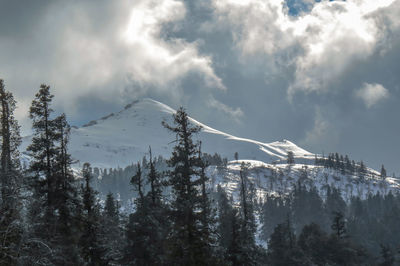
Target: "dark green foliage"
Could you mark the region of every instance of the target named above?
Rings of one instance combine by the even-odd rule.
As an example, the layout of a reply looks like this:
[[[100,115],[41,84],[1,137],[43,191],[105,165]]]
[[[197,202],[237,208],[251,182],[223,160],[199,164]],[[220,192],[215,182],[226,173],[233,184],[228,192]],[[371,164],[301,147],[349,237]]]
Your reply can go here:
[[[100,207],[96,200],[96,192],[90,187],[90,181],[92,178],[90,172],[90,165],[85,162],[82,172],[84,180],[84,184],[82,184],[80,194],[81,192],[82,201],[83,205],[81,218],[82,222],[82,231],[79,243],[81,251],[81,255],[83,260],[86,265],[105,265],[106,261],[104,257],[106,251],[102,232],[102,228],[100,211]]]
[[[287,152],[287,162],[290,166],[291,165],[295,163],[294,157],[294,153],[292,151],[288,151],[290,152]]]
[[[298,239],[298,246],[302,251],[305,257],[305,261],[309,261],[310,264],[320,265],[324,265],[327,263],[328,249],[326,244],[328,240],[328,235],[324,232],[321,229],[317,224],[313,223],[305,226],[301,232]]]
[[[328,186],[327,189],[327,193],[326,197],[325,206],[326,213],[329,217],[332,213],[339,212],[345,214],[347,208],[346,203],[343,199],[341,195],[341,191],[337,188]]]
[[[105,261],[112,264],[118,262],[122,257],[122,251],[123,246],[121,242],[122,240],[122,231],[120,227],[120,219],[119,204],[117,200],[115,200],[113,194],[109,193],[107,195],[101,221],[102,223],[102,227],[104,243],[106,243],[106,251],[104,255]]]
[[[325,212],[323,206],[323,202],[316,188],[306,189],[305,185],[299,184],[295,186],[293,191],[291,194],[291,206],[293,217],[293,224],[296,231],[299,233],[304,226],[313,222],[319,224],[317,225],[324,226],[326,223],[326,219]]]
[[[262,225],[261,237],[264,241],[268,240],[274,229],[278,224],[284,223],[287,218],[291,214],[290,203],[290,199],[286,197],[282,197],[274,196],[267,195],[265,202],[262,207],[261,217],[260,217]]]
[[[308,265],[304,261],[303,255],[297,245],[296,241],[296,237],[291,226],[289,218],[285,223],[279,224],[277,225],[268,242],[268,261],[270,265],[278,266],[279,265]]]
[[[317,224],[311,224],[304,227],[299,237],[297,244],[301,251],[303,257],[302,260],[304,265],[369,265],[369,262],[368,258],[362,249],[347,239],[340,239],[334,234],[328,236],[328,234],[321,230]]]
[[[342,213],[338,211],[336,211],[332,213],[334,214],[333,221],[331,227],[335,235],[338,239],[342,239],[346,237],[346,231],[347,233],[346,224],[344,217]]]
[[[52,110],[50,106],[53,97],[50,93],[49,86],[42,85],[31,104],[30,117],[33,123],[34,134],[31,145],[27,148],[32,158],[30,169],[32,176],[33,199],[30,206],[32,215],[30,221],[32,225],[30,232],[33,243],[39,243],[42,247],[31,245],[28,250],[38,256],[40,261],[47,263],[51,262],[56,264],[73,265],[79,263],[79,253],[76,245],[79,240],[79,226],[78,211],[79,202],[77,188],[70,168],[71,160],[67,151],[69,127],[64,114],[52,120],[51,116]]]
[[[233,241],[234,234],[231,232],[236,232],[233,227],[236,220],[236,228],[238,225],[236,219],[236,210],[232,206],[232,201],[228,199],[225,191],[219,186],[218,186],[217,190],[218,224],[217,228],[219,237],[218,239],[219,245],[225,253],[229,246],[233,243],[237,243],[237,241]],[[235,210],[235,214],[233,213]]]
[[[137,191],[132,192],[131,179],[136,174],[137,168],[137,163],[126,166],[125,168],[110,169],[106,169],[94,168],[92,173],[94,178],[92,181],[92,185],[99,191],[99,198],[105,199],[110,190],[114,192],[118,191],[121,203],[124,204],[129,204],[133,196],[135,197],[138,196]],[[152,159],[154,167],[157,171],[161,177],[163,177],[161,173],[167,169],[167,165],[165,160],[162,156],[158,156]],[[148,160],[145,165],[140,164],[142,168],[141,170],[144,176],[148,175],[150,170],[149,163]],[[150,188],[150,183],[146,181],[143,185],[144,190],[148,191]]]
[[[215,193],[208,188],[207,166],[214,165],[220,175],[228,163],[218,155],[202,154],[198,143],[194,142],[193,138],[200,128],[191,124],[187,115],[182,108],[174,115],[174,126],[163,125],[176,135],[176,145],[167,166],[163,158],[153,159],[150,148],[148,157],[144,157],[141,164],[131,165],[123,169],[91,169],[89,164],[84,164],[80,190],[70,167],[72,162],[68,150],[69,133],[70,129],[64,114],[53,118],[51,106],[52,97],[47,85],[42,85],[33,102],[29,112],[34,126],[32,143],[27,149],[33,159],[29,169],[30,191],[23,187],[22,175],[18,159],[19,127],[13,115],[15,104],[11,93],[4,91],[4,83],[0,79],[0,136],[1,140],[0,185],[0,265],[254,265],[396,265],[397,250],[400,245],[400,194],[368,195],[366,199],[354,198],[347,205],[338,189],[325,184],[326,198],[322,199],[318,190],[312,185],[307,166],[301,169],[299,182],[288,195],[268,195],[263,201],[262,209],[258,206],[254,183],[249,181],[247,165],[242,164],[238,175],[240,186],[233,196],[239,196],[238,204],[234,204],[221,187]],[[374,174],[361,161],[358,165],[347,157],[335,153],[325,158],[315,158],[315,163],[334,169],[344,175],[357,173],[361,183]],[[115,199],[112,193],[107,194],[103,210],[99,203],[101,198],[93,188],[97,186],[104,196],[109,190],[121,192],[123,200],[135,198],[136,210],[127,217],[120,213],[120,202]],[[262,224],[260,238],[268,243],[267,251],[256,243],[258,217]],[[270,180],[279,178],[285,174],[273,172]],[[293,153],[288,153],[288,164],[294,163]],[[386,171],[382,164],[381,177],[386,178]],[[28,199],[25,207],[21,194]],[[127,186],[129,182],[134,186],[134,192]],[[326,233],[331,226],[332,234]],[[160,170],[169,170],[164,175]]]
[[[386,170],[384,166],[385,165],[382,165],[380,173],[381,178],[384,179],[386,178],[387,174]]]
[[[142,189],[144,180],[141,169],[140,164],[138,165],[136,174],[132,178],[132,184],[138,192],[139,197],[136,201],[136,211],[129,215],[129,219],[126,228],[126,235],[127,243],[123,252],[123,263],[131,265],[161,265],[165,263],[165,240],[170,227],[167,221],[166,207],[162,200],[162,184],[161,175],[156,171],[150,149],[150,159],[148,165],[149,169],[146,182],[150,184],[149,192],[145,195]]]
[[[209,264],[213,259],[213,254],[205,252],[209,244],[207,238],[201,228],[202,223],[201,219],[202,215],[201,208],[202,204],[201,185],[201,161],[198,156],[199,150],[199,145],[193,142],[194,135],[200,131],[200,127],[191,124],[187,115],[182,107],[173,115],[175,126],[171,126],[164,122],[163,125],[169,130],[176,135],[176,144],[173,150],[171,158],[167,161],[172,170],[168,171],[169,183],[172,189],[173,197],[170,213],[172,228],[169,238],[169,254],[170,262],[175,265],[202,265]]]

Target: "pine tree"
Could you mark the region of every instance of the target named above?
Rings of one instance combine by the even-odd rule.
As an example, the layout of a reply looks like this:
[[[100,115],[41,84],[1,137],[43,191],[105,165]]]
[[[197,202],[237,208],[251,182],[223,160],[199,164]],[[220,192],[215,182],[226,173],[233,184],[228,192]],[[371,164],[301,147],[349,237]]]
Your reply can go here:
[[[172,170],[168,171],[169,182],[172,188],[173,198],[171,205],[171,218],[173,227],[169,238],[171,263],[177,265],[206,265],[212,255],[204,253],[202,249],[205,245],[200,226],[201,224],[201,204],[202,200],[199,185],[201,184],[200,171],[200,161],[198,157],[199,145],[193,142],[193,136],[200,131],[201,127],[190,124],[188,116],[184,109],[180,108],[173,116],[175,126],[171,126],[163,122],[164,127],[176,134],[176,145],[173,150],[171,158],[167,161]]]
[[[130,265],[159,265],[164,263],[164,256],[163,243],[166,236],[165,226],[163,222],[165,218],[161,201],[161,192],[159,176],[154,167],[152,156],[150,156],[150,164],[149,162],[150,171],[148,176],[151,187],[149,193],[145,196],[142,188],[144,180],[142,176],[142,170],[138,162],[137,172],[131,180],[131,183],[138,192],[139,197],[136,200],[136,211],[129,216],[129,220],[126,227],[126,236],[127,242],[124,250],[123,263]]]
[[[56,264],[73,265],[79,263],[79,253],[76,247],[79,240],[79,222],[76,218],[79,202],[77,188],[70,168],[71,160],[67,150],[69,131],[69,127],[64,114],[52,120],[51,115],[53,111],[50,106],[53,97],[50,93],[49,86],[41,85],[40,89],[32,103],[30,110],[30,117],[33,122],[33,129],[34,133],[31,145],[27,148],[32,158],[30,169],[32,176],[33,197],[30,208],[31,238],[41,245],[30,245],[31,252],[40,257],[43,263],[51,262]]]
[[[233,228],[232,219],[232,214],[233,210],[231,202],[228,198],[226,193],[222,187],[218,184],[217,190],[218,222],[217,228],[219,239],[218,238],[219,245],[225,252],[232,241],[232,226]]]
[[[367,172],[367,170],[365,164],[364,165],[363,161],[361,161],[360,164],[358,171],[359,177],[360,177],[362,181],[363,179],[364,181],[365,175]]]
[[[137,190],[139,197],[136,202],[137,208],[138,208],[145,203],[144,198],[144,193],[143,188],[144,184],[141,167],[140,163],[138,161],[137,166],[137,171],[135,175],[131,178],[131,183],[133,187]]]
[[[258,247],[256,245],[255,240],[256,226],[254,212],[254,189],[250,186],[253,184],[249,182],[248,177],[248,166],[242,162],[240,172],[240,192],[241,214],[240,243],[242,252],[243,260],[249,265],[257,265],[257,257],[260,256]]]
[[[294,164],[295,160],[294,162],[294,153],[292,151],[288,151],[287,154],[287,163],[290,165]]]
[[[32,121],[33,136],[31,145],[29,145],[27,149],[32,159],[30,166],[30,172],[33,174],[31,182],[33,190],[33,196],[29,208],[29,224],[31,224],[28,250],[30,259],[44,264],[50,264],[56,252],[56,247],[53,242],[53,236],[57,229],[56,224],[54,196],[56,192],[55,185],[55,180],[53,164],[57,156],[56,143],[57,137],[55,124],[50,116],[53,111],[50,106],[53,97],[50,93],[49,86],[42,84],[39,91],[35,96],[30,109],[30,117]]]
[[[278,224],[271,235],[270,239],[268,242],[268,259],[269,265],[279,266],[280,265],[284,266],[287,265],[308,265],[303,262],[302,254],[298,249],[296,241],[296,237],[291,226],[289,218],[285,223]]]
[[[149,164],[148,182],[150,185],[150,189],[151,203],[154,208],[157,205],[161,204],[162,190],[162,182],[160,174],[156,171],[155,164],[153,160],[151,149],[151,147],[149,147]]]
[[[200,228],[202,240],[204,244],[203,248],[203,252],[207,254],[211,254],[214,252],[213,248],[216,244],[216,240],[215,229],[214,231],[216,221],[215,218],[215,210],[211,206],[211,202],[207,191],[206,184],[209,179],[205,172],[208,166],[208,162],[204,161],[202,157],[201,148],[201,143],[200,141],[199,153],[198,158],[199,156],[200,168],[200,177],[199,181],[201,186],[201,192],[200,215],[200,222],[201,226]],[[211,260],[209,263],[213,263]]]
[[[384,179],[386,178],[387,174],[386,170],[383,164],[382,165],[380,175],[381,179],[385,180]]]
[[[327,189],[327,193],[326,197],[325,206],[326,214],[328,215],[332,215],[330,214],[338,212],[342,213],[346,213],[346,203],[343,199],[341,195],[341,190],[337,188],[328,186]]]
[[[81,195],[83,204],[82,223],[82,231],[79,243],[83,260],[86,265],[105,265],[106,261],[104,259],[105,250],[102,237],[101,226],[100,207],[96,199],[97,194],[90,185],[92,177],[91,175],[90,164],[86,163],[83,166],[82,172],[84,183],[81,187]]]
[[[248,262],[247,257],[243,248],[243,242],[241,238],[241,220],[239,215],[236,209],[231,209],[228,213],[227,219],[230,221],[228,231],[229,235],[230,235],[225,257],[228,262],[232,265],[236,266],[237,265],[247,265]]]
[[[0,182],[0,191],[1,195],[0,202],[0,237],[1,241],[0,248],[0,265],[16,265],[19,259],[19,253],[23,231],[20,212],[21,210],[21,197],[20,193],[22,180],[20,171],[18,147],[21,141],[19,133],[19,127],[14,115],[16,104],[12,94],[5,90],[3,80],[0,79],[0,121],[1,125],[0,129],[1,147]]]
[[[58,262],[65,264],[69,263],[74,264],[80,260],[77,245],[79,241],[80,224],[78,211],[80,207],[80,203],[77,185],[71,169],[72,160],[70,154],[68,154],[68,147],[70,128],[64,113],[54,119],[53,122],[56,129],[55,133],[56,141],[56,153],[55,160],[52,167],[55,188],[54,199],[54,206],[58,213],[56,222],[57,226],[56,230],[59,235],[58,245],[60,246],[60,252],[63,258]]]
[[[335,234],[338,239],[341,239],[346,237],[346,231],[347,233],[346,227],[346,223],[344,217],[342,213],[338,211],[337,210],[334,214],[333,222],[331,227]]]
[[[104,237],[104,241],[106,244],[106,252],[104,256],[105,261],[112,264],[118,261],[123,257],[121,252],[122,248],[122,237],[121,233],[120,222],[119,203],[114,197],[112,193],[107,193],[104,209],[102,215],[102,225]]]

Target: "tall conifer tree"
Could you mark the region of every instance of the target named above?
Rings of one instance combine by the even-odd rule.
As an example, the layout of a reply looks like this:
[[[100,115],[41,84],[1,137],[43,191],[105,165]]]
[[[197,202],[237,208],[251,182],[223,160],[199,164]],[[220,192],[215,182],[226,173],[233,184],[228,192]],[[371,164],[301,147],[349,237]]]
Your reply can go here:
[[[1,151],[0,174],[0,237],[1,241],[0,248],[0,265],[14,265],[18,262],[22,233],[22,226],[20,212],[21,207],[20,202],[21,176],[20,172],[18,147],[21,141],[18,124],[14,116],[14,112],[16,104],[12,94],[5,90],[4,82],[0,78],[0,135]]]
[[[173,126],[163,122],[163,126],[176,135],[176,144],[173,150],[171,158],[167,161],[172,170],[168,171],[169,182],[172,188],[173,198],[171,205],[171,214],[172,228],[169,239],[170,245],[170,253],[171,263],[175,265],[206,265],[212,255],[204,253],[202,248],[207,244],[202,236],[201,225],[201,205],[202,199],[200,190],[201,178],[201,163],[198,156],[199,150],[199,145],[193,141],[193,137],[201,130],[201,127],[193,125],[190,122],[187,114],[182,107],[173,116],[174,122]]]

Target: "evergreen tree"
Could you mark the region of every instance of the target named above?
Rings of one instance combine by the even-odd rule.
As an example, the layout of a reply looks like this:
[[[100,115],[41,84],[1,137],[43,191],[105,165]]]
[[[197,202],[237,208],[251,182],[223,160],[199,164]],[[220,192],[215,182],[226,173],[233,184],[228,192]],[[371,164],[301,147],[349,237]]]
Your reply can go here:
[[[153,160],[151,149],[151,147],[149,147],[149,164],[148,182],[150,185],[150,191],[151,203],[153,207],[154,207],[161,204],[162,192],[162,184],[161,175],[156,171],[155,164]]]
[[[129,265],[161,265],[165,263],[164,246],[163,246],[166,235],[165,216],[162,205],[161,198],[161,191],[159,175],[155,170],[152,157],[150,155],[149,175],[148,175],[151,186],[149,193],[145,196],[142,189],[143,183],[142,171],[139,163],[137,171],[132,180],[132,184],[138,192],[139,197],[136,201],[136,211],[129,216],[129,220],[126,227],[126,238],[127,242],[124,250],[123,263]]]
[[[201,186],[200,213],[200,230],[202,239],[202,243],[205,245],[202,247],[204,254],[213,254],[214,251],[214,247],[216,243],[215,226],[216,221],[215,218],[215,212],[211,205],[211,202],[207,191],[206,184],[209,180],[205,172],[209,162],[204,161],[202,157],[201,148],[201,141],[200,143],[198,157],[200,165],[200,177],[199,181]],[[208,262],[212,264],[212,261]]]
[[[230,235],[228,239],[228,245],[225,256],[226,260],[233,266],[246,265],[249,263],[248,258],[245,253],[243,249],[243,242],[241,236],[241,219],[236,209],[232,209],[231,211],[227,213],[228,215],[227,217],[229,221],[229,227],[224,230],[228,229]]]
[[[131,183],[133,187],[137,190],[139,197],[136,201],[137,208],[138,208],[145,203],[144,198],[144,193],[143,189],[144,184],[141,167],[140,163],[138,161],[137,166],[137,171],[135,175],[131,178]]]
[[[76,247],[79,240],[79,222],[76,218],[79,202],[76,187],[70,166],[71,162],[70,156],[67,151],[69,127],[64,114],[52,120],[51,115],[53,111],[50,106],[53,97],[50,93],[49,86],[41,85],[40,89],[32,103],[30,110],[30,117],[33,122],[32,128],[34,132],[31,145],[27,148],[32,158],[30,169],[32,175],[33,198],[30,207],[31,238],[35,241],[29,241],[36,244],[30,245],[31,252],[38,256],[38,260],[45,264],[49,262],[66,265],[76,265],[79,261],[79,253]]]
[[[386,178],[387,174],[386,170],[383,164],[382,165],[380,173],[380,177],[384,180]]]
[[[176,135],[176,145],[173,150],[171,158],[167,161],[172,170],[168,171],[169,182],[172,188],[173,199],[171,205],[171,212],[172,230],[169,238],[171,263],[177,265],[204,265],[208,263],[213,256],[204,252],[202,248],[208,245],[203,237],[201,227],[201,207],[202,199],[199,186],[201,183],[200,171],[201,163],[198,157],[199,145],[193,142],[193,136],[200,131],[201,127],[190,124],[188,116],[184,109],[180,108],[173,116],[175,126],[168,125],[165,121],[162,125]]]
[[[32,121],[33,136],[31,145],[29,145],[27,149],[32,159],[30,166],[30,170],[33,175],[31,182],[33,190],[33,197],[29,207],[30,240],[29,241],[29,256],[31,260],[39,262],[43,264],[50,264],[54,258],[56,251],[56,246],[52,239],[53,235],[56,231],[55,203],[54,198],[56,190],[55,187],[55,178],[53,170],[53,164],[56,159],[57,152],[56,149],[56,127],[54,122],[50,116],[53,111],[50,106],[53,97],[50,93],[49,86],[42,84],[39,91],[32,102],[30,109],[30,117]]]
[[[292,151],[288,151],[287,154],[287,162],[290,166],[291,165],[295,163],[294,157],[294,153]]]
[[[308,190],[304,185],[298,183],[294,188],[291,194],[291,207],[293,215],[293,219],[294,225],[296,232],[300,232],[304,226],[313,222],[323,227],[326,222],[326,218],[323,206],[323,202],[316,188],[314,186]]]
[[[114,197],[112,193],[108,193],[106,197],[104,208],[102,215],[103,232],[104,236],[104,242],[108,244],[106,244],[106,251],[104,255],[105,261],[111,264],[115,263],[122,258],[121,249],[122,251],[122,237],[121,233],[120,222],[119,203]]]
[[[290,206],[290,202],[289,198],[277,197],[268,195],[266,198],[264,203],[262,207],[261,217],[262,227],[261,234],[261,238],[267,241],[277,225],[285,222],[288,216],[291,212]]]
[[[347,233],[346,227],[346,223],[344,217],[342,213],[338,211],[337,210],[334,214],[333,222],[331,227],[338,239],[342,239],[342,238],[346,237],[346,231]]]
[[[254,187],[248,179],[248,166],[242,162],[240,172],[240,193],[241,219],[239,220],[241,224],[240,231],[240,237],[241,255],[244,262],[245,260],[247,265],[257,265],[259,261],[257,261],[263,257],[262,250],[257,246],[255,242],[256,224],[255,220],[254,211],[255,192]]]
[[[19,133],[19,127],[14,115],[16,104],[12,94],[5,90],[3,80],[0,79],[0,121],[1,125],[0,130],[1,157],[0,172],[0,194],[1,192],[0,203],[0,265],[13,265],[17,264],[20,255],[19,253],[23,231],[20,212],[21,208],[21,196],[20,191],[22,182],[19,164],[19,158],[18,147],[21,141]]]
[[[327,189],[327,193],[326,197],[325,206],[326,213],[328,216],[334,213],[338,212],[342,213],[346,213],[346,209],[347,209],[346,203],[343,199],[341,195],[341,190],[337,188],[328,186]]]
[[[53,122],[56,129],[55,133],[56,147],[55,161],[53,163],[52,169],[54,181],[54,207],[56,211],[56,228],[57,234],[59,234],[57,242],[61,256],[60,260],[58,262],[66,265],[69,264],[74,264],[80,261],[77,245],[79,241],[80,223],[79,219],[80,203],[78,196],[78,189],[71,168],[72,161],[69,153],[68,155],[68,147],[70,128],[64,113],[54,119]]]
[[[269,265],[277,266],[296,265],[308,265],[303,262],[303,256],[297,245],[296,241],[296,237],[291,226],[289,218],[285,223],[278,224],[271,235],[270,239],[268,242],[268,259]]]
[[[298,245],[304,255],[304,262],[308,262],[309,265],[331,265],[329,261],[329,257],[327,245],[328,239],[328,235],[324,232],[321,229],[318,224],[312,223],[311,224],[304,226],[299,236],[298,241]]]
[[[233,214],[231,213],[235,210],[232,207],[231,202],[228,198],[226,193],[222,187],[218,184],[217,191],[217,198],[218,222],[217,229],[219,238],[218,239],[219,245],[225,253],[229,247],[229,246],[232,241],[233,224],[233,218],[232,220]]]
[[[365,175],[367,172],[367,170],[365,164],[364,165],[363,161],[361,161],[359,166],[358,170],[359,178],[360,176],[361,180],[364,180],[365,176]]]
[[[86,265],[104,265],[107,263],[104,259],[105,249],[102,237],[100,207],[96,199],[96,193],[89,184],[92,178],[91,173],[90,164],[84,163],[82,172],[84,183],[81,187],[81,195],[83,204],[82,221],[82,231],[80,241],[79,243],[83,260]]]

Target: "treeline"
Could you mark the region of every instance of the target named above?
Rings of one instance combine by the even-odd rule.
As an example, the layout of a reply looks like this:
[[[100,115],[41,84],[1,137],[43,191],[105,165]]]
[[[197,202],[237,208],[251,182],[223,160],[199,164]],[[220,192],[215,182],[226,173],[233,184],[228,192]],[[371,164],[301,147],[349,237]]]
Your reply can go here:
[[[315,157],[315,165],[322,165],[322,166],[340,171],[342,175],[349,174],[354,175],[358,175],[362,179],[369,175],[375,175],[375,173],[371,173],[366,166],[363,161],[357,163],[353,160],[349,159],[348,155],[343,156],[336,153],[330,153],[325,159],[325,156],[321,157]],[[383,180],[387,177],[387,173],[383,164],[380,172],[380,176]]]
[[[210,163],[225,166],[227,161],[216,155],[207,155],[201,152],[201,143],[193,139],[201,128],[191,124],[185,111],[181,107],[173,116],[173,124],[162,123],[176,141],[170,158],[165,160],[153,156],[150,149],[146,159],[123,170],[107,171],[92,169],[88,163],[83,165],[82,178],[76,179],[71,169],[72,160],[68,152],[69,126],[65,115],[54,116],[51,104],[53,98],[47,85],[41,86],[30,107],[33,135],[32,141],[27,150],[32,160],[26,171],[22,171],[19,161],[18,147],[21,141],[18,124],[14,117],[15,103],[11,93],[5,90],[3,81],[0,81],[1,162],[0,241],[0,265],[378,265],[394,265],[400,237],[398,230],[400,195],[373,196],[363,201],[355,197],[349,205],[344,202],[338,190],[330,188],[326,199],[322,200],[315,188],[307,189],[299,184],[288,197],[276,198],[269,196],[263,204],[259,203],[254,185],[248,178],[248,167],[243,163],[239,172],[239,199],[236,203],[220,186],[215,192],[209,189],[206,168]],[[118,202],[112,193],[108,193],[103,205],[95,188],[99,182],[108,182],[108,189],[123,174],[130,184],[128,189],[134,199],[134,210],[128,213],[122,213]],[[165,170],[160,171],[157,164]],[[260,245],[263,241],[267,247]]]
[[[132,164],[122,168],[116,168],[102,169],[95,167],[90,169],[93,178],[91,184],[99,193],[102,199],[110,192],[118,193],[119,199],[117,199],[123,203],[120,204],[129,204],[132,198],[136,197],[137,193],[133,191],[130,185],[131,178],[137,171],[137,164]],[[206,153],[202,153],[202,159],[207,166],[216,166],[225,169],[227,165],[227,158],[222,158],[219,154],[215,153],[213,155]],[[153,159],[156,170],[163,174],[168,170],[167,160],[160,155]],[[149,169],[149,162],[146,156],[141,159],[142,173],[147,176]],[[145,190],[149,189],[149,184],[144,184],[144,188]]]
[[[334,187],[326,186],[326,196],[322,199],[315,186],[308,189],[299,183],[295,187],[287,196],[278,196],[268,195],[265,201],[260,207],[260,211],[261,229],[260,236],[265,242],[270,241],[274,232],[279,224],[286,224],[290,220],[290,232],[294,235],[300,237],[309,226],[313,223],[313,230],[319,230],[319,234],[323,233],[326,237],[330,236],[324,232],[330,232],[334,234],[336,230],[331,230],[339,218],[343,226],[342,230],[343,238],[346,242],[358,247],[353,255],[359,256],[363,253],[363,258],[369,261],[373,261],[372,265],[378,265],[381,259],[381,252],[385,251],[393,257],[398,256],[400,245],[400,231],[398,227],[398,221],[400,221],[400,194],[393,195],[390,191],[387,195],[371,194],[363,201],[358,197],[354,197],[347,203],[343,198],[340,190]],[[325,254],[320,254],[320,259],[327,256]],[[333,262],[325,261],[330,266]],[[370,265],[364,262],[359,265]],[[343,263],[335,262],[339,265],[343,265]],[[328,237],[324,240],[328,241]]]

